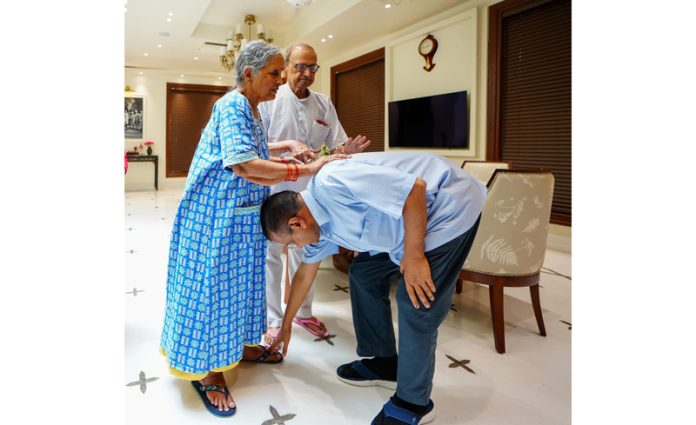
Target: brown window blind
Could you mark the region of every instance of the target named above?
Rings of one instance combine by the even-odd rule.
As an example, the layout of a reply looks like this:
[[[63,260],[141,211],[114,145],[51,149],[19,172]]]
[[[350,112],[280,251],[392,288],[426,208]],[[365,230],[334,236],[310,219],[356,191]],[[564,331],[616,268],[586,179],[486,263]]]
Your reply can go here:
[[[552,223],[571,225],[571,8],[571,0],[553,0],[504,17],[502,23],[502,38],[500,88],[500,130],[499,160],[512,161],[515,167],[537,167],[551,170],[556,178],[552,211]]]
[[[344,129],[349,137],[354,137],[360,134],[364,135],[372,142],[365,152],[378,151],[384,151],[384,48],[332,67],[332,100],[336,108],[339,119]]]
[[[167,132],[166,177],[178,177],[187,176],[190,164],[202,133],[210,118],[214,103],[228,91],[228,87],[220,86],[198,85],[187,84],[167,83]]]

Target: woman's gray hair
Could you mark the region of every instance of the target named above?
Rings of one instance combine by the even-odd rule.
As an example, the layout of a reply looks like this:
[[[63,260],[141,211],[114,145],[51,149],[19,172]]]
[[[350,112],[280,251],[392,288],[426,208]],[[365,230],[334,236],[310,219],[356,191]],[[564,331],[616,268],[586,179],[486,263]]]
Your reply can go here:
[[[236,84],[238,87],[243,85],[244,79],[244,69],[248,66],[252,68],[252,73],[257,74],[260,69],[267,65],[268,61],[275,56],[281,54],[280,49],[274,45],[269,44],[262,40],[257,40],[247,43],[240,53],[235,63],[236,79]]]

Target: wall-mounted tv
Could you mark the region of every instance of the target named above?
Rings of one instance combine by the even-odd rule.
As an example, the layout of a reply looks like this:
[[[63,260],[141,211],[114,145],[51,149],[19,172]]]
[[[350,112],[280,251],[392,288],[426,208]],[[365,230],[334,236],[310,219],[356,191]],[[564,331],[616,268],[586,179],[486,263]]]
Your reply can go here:
[[[467,97],[467,91],[457,92],[404,100],[394,101],[388,103],[389,141],[389,147],[422,148],[444,148],[448,149],[469,147],[469,135]]]

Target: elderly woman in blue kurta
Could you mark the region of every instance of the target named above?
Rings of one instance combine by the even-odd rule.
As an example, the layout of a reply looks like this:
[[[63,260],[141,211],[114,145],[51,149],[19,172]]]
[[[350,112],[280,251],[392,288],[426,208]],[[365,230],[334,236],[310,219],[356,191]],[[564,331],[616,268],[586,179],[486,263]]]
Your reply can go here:
[[[191,381],[209,411],[220,416],[231,416],[237,408],[221,372],[234,368],[242,360],[277,363],[282,360],[282,355],[257,345],[266,329],[265,270],[266,243],[259,221],[260,204],[269,196],[269,185],[316,173],[323,165],[340,156],[324,157],[305,165],[307,147],[297,141],[282,141],[268,145],[256,106],[261,102],[274,99],[278,88],[282,84],[281,72],[285,65],[278,47],[260,41],[249,43],[239,56],[235,65],[237,87],[216,102],[210,119],[203,132],[191,164],[184,192],[173,225],[169,255],[165,317],[161,341],[162,352],[167,357],[170,370],[175,376]],[[273,157],[289,151],[303,161]]]

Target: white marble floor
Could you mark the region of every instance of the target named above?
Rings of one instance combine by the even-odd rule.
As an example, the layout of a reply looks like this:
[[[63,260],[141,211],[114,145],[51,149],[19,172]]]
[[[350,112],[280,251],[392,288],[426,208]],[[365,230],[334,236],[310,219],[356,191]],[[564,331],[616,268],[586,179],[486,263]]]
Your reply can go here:
[[[237,415],[226,419],[216,418],[206,411],[191,385],[168,374],[165,359],[157,352],[164,308],[167,252],[171,227],[181,189],[125,193],[125,374],[124,379],[125,423],[132,425],[162,423],[172,424],[211,423],[310,425],[319,424],[346,425],[369,424],[393,391],[376,387],[360,388],[341,383],[335,376],[336,366],[355,359],[355,340],[351,317],[349,295],[340,288],[347,287],[347,277],[325,262],[320,271],[315,292],[314,311],[336,336],[328,341],[319,341],[302,329],[296,326],[287,359],[279,365],[243,364],[225,375],[238,406]],[[463,293],[454,295],[452,310],[440,330],[432,398],[437,410],[436,424],[512,424],[521,425],[569,424],[571,420],[571,255],[548,250],[541,280],[541,301],[548,337],[539,336],[527,288],[506,289],[505,306],[507,354],[501,355],[495,352],[491,327],[487,288],[465,282]],[[470,361],[467,365],[475,374],[461,367],[450,367],[453,363],[448,357]],[[291,419],[273,421],[272,407],[281,415],[295,414]]]

